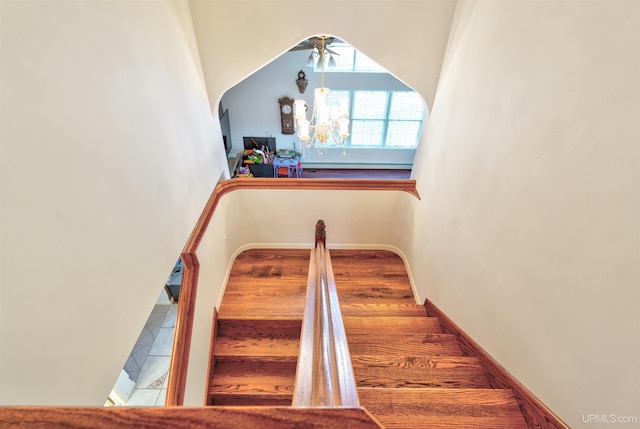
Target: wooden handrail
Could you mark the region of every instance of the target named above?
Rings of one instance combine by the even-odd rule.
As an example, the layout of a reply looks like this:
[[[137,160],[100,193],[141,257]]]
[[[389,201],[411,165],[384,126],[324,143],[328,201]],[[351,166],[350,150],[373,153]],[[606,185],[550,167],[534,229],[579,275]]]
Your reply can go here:
[[[381,427],[364,408],[353,409],[337,408],[330,409],[279,407],[240,407],[236,406],[226,407],[215,407],[51,407],[0,407],[0,426],[4,429],[109,429],[134,427],[138,429],[234,429],[241,428],[256,429],[292,429],[304,427],[312,427],[318,429],[332,429],[338,427],[346,427],[354,429],[380,429]]]
[[[217,206],[223,196],[234,191],[256,189],[283,190],[314,190],[401,191],[409,193],[419,199],[415,180],[371,180],[353,179],[349,180],[337,179],[286,179],[257,178],[249,179],[240,178],[227,180],[219,183],[212,192],[195,227],[182,252],[183,272],[170,368],[167,383],[167,389],[166,406],[183,405],[194,313],[199,271],[199,264],[197,256],[197,251]]]
[[[305,310],[302,326],[300,349],[292,405],[296,407],[335,407],[358,408],[359,403],[346,336],[339,305],[329,252],[325,247],[326,237],[324,222],[320,219],[316,226],[316,245],[311,254]]]

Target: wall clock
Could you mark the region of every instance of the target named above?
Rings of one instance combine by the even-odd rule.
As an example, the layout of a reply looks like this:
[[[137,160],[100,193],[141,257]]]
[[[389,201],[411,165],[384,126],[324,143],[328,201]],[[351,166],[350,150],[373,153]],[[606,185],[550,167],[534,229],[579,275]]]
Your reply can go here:
[[[282,134],[294,134],[294,125],[293,108],[293,104],[294,100],[288,97],[284,97],[279,99],[280,110],[281,120],[281,124]]]

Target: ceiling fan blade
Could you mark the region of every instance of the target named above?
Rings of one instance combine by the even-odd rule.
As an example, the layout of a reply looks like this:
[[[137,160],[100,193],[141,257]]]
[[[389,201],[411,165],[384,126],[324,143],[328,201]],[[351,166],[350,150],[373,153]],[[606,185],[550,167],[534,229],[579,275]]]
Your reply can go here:
[[[307,45],[298,45],[296,46],[295,46],[290,49],[289,48],[289,52],[305,50],[313,49],[314,47],[311,45],[305,46]]]
[[[289,52],[295,51],[306,50],[317,48],[320,49],[322,42],[322,38],[318,37],[314,37],[303,41],[298,44],[290,49],[289,48]],[[328,46],[335,41],[335,38],[331,37],[325,39],[325,43],[324,50],[329,53],[335,55],[339,55],[339,53],[329,49]]]
[[[313,49],[314,45],[307,40],[304,40],[290,49],[288,50],[291,51],[295,51]]]

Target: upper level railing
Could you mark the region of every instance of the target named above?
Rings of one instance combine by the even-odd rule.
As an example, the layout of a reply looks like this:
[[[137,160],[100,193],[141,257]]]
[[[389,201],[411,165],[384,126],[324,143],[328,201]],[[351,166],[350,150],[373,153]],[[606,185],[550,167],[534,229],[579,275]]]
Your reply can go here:
[[[234,191],[247,189],[290,190],[331,190],[380,191],[404,191],[420,199],[415,180],[363,180],[323,179],[293,179],[281,180],[266,178],[256,178],[252,179],[235,179],[227,180],[218,184],[213,191],[181,255],[181,259],[183,263],[183,273],[170,368],[167,383],[167,391],[166,406],[183,405],[185,391],[194,312],[200,264],[197,255],[197,251],[218,204],[224,195]]]
[[[317,429],[333,429],[339,427],[366,429],[381,429],[364,408],[312,408],[225,406],[207,407],[0,407],[0,426],[4,429],[104,429],[123,428],[152,429],[226,429],[249,428],[272,429],[294,429],[310,427]]]
[[[354,408],[359,407],[359,403],[353,371],[336,289],[329,251],[325,248],[326,240],[325,223],[320,219],[316,224],[315,247],[311,252],[305,308],[302,326],[299,356],[292,405],[296,407],[341,407]]]

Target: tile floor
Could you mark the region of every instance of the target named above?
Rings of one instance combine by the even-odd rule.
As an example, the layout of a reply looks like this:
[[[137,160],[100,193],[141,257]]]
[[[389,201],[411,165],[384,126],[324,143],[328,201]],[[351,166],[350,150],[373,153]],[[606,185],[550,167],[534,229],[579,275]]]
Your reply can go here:
[[[128,402],[124,406],[164,406],[166,395],[166,383],[171,357],[177,310],[177,304],[157,304],[150,315],[124,367],[130,378],[136,383]]]

